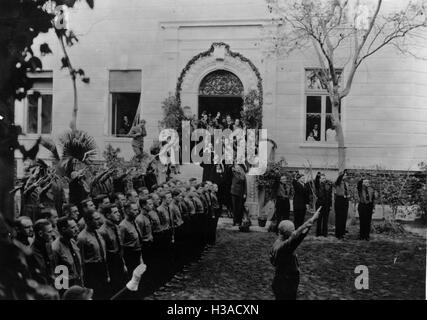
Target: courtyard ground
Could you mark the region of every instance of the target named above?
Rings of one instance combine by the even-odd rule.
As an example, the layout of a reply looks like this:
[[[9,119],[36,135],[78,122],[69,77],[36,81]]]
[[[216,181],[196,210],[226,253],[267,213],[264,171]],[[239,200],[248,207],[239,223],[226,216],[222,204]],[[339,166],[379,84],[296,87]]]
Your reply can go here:
[[[315,238],[312,230],[297,251],[300,260],[301,276],[298,299],[425,299],[426,240],[419,236],[408,233],[403,235],[393,236],[375,234],[369,242],[357,240],[358,226],[350,226],[345,240],[340,241],[331,235],[327,238]],[[199,261],[195,261],[168,283],[145,299],[205,299],[209,300],[222,299],[228,300],[241,299],[275,299],[270,289],[274,270],[269,261],[269,249],[276,236],[258,227],[247,233],[240,232],[225,220],[218,229],[217,244],[207,248]],[[369,290],[356,290],[354,282],[357,275],[354,271],[357,265],[366,265],[369,270]]]

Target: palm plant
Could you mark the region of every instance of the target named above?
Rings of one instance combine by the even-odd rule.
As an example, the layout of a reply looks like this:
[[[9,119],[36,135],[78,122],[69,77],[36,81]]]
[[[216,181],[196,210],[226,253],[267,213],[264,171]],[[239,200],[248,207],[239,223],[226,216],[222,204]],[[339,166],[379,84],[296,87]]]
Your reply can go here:
[[[71,172],[75,170],[77,165],[80,164],[89,165],[93,160],[97,152],[96,150],[97,146],[94,138],[85,132],[78,130],[73,130],[64,133],[59,139],[62,146],[62,157],[60,162],[60,166],[65,170],[65,174],[69,177],[71,174]]]
[[[63,197],[63,186],[71,176],[71,172],[75,171],[78,165],[82,165],[88,166],[91,162],[96,154],[96,144],[94,138],[85,132],[76,130],[63,133],[59,138],[60,142],[58,146],[52,139],[45,137],[40,137],[40,144],[52,153],[53,163],[51,167],[39,158],[30,167],[27,175],[22,181],[23,183],[13,190],[22,189],[23,195],[28,195],[32,198],[34,203],[40,203],[44,202],[43,200],[58,202],[57,209],[60,209],[60,201]],[[62,152],[57,151],[61,146]]]

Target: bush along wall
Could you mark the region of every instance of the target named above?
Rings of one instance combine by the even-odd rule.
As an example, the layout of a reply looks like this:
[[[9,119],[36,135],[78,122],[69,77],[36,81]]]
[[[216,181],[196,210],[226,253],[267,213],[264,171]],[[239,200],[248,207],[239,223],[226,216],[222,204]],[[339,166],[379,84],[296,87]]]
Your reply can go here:
[[[392,215],[391,218],[394,219],[398,217],[397,214],[402,215],[410,215],[414,214],[420,217],[425,223],[427,212],[427,196],[426,171],[407,171],[409,172],[399,171],[383,170],[379,169],[375,170],[347,169],[349,181],[351,201],[355,204],[359,202],[357,191],[357,182],[363,178],[369,179],[372,186],[375,189],[377,198],[376,204],[381,205],[390,206]]]
[[[379,169],[374,170],[358,169],[348,169],[348,179],[351,201],[354,205],[358,203],[357,183],[360,179],[365,178],[370,180],[372,186],[376,191],[377,200],[376,204],[381,205],[390,206],[392,213],[392,219],[396,218],[399,208],[405,207],[409,213],[415,210],[421,218],[423,222],[426,222],[427,212],[427,166],[421,167],[424,171],[413,171],[409,172],[385,170]],[[269,163],[265,174],[257,177],[257,182],[258,188],[265,191],[265,202],[275,197],[274,186],[276,186],[281,175],[287,175],[289,183],[297,170],[294,168],[288,168],[285,158],[278,161]],[[314,176],[318,170],[314,170],[313,175]]]

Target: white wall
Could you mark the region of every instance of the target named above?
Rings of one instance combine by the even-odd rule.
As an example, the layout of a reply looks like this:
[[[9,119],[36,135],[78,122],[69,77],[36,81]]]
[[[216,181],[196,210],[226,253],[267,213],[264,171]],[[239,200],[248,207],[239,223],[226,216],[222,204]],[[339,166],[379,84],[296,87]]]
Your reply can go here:
[[[230,44],[231,50],[239,52],[249,58],[257,66],[263,79],[264,93],[264,123],[269,135],[278,143],[277,157],[285,156],[291,166],[302,166],[306,158],[316,167],[330,167],[336,164],[336,149],[328,147],[316,147],[303,145],[304,127],[304,67],[318,65],[312,52],[299,53],[280,59],[266,58],[259,46],[261,36],[253,26],[268,18],[265,0],[223,0],[219,1],[203,0],[101,0],[95,2],[95,9],[91,11],[83,1],[70,11],[71,26],[79,38],[79,42],[68,51],[74,66],[84,69],[91,80],[90,84],[78,83],[79,103],[78,128],[85,130],[96,138],[101,156],[107,142],[120,147],[124,156],[128,158],[132,155],[129,140],[108,136],[109,106],[108,77],[110,69],[141,69],[143,76],[143,114],[147,120],[148,138],[145,146],[149,147],[158,134],[158,122],[162,117],[161,103],[170,92],[174,93],[177,79],[182,69],[191,57],[209,48],[212,42],[221,41]],[[406,57],[385,49],[362,65],[356,76],[351,93],[345,100],[343,108],[343,123],[348,149],[348,167],[381,165],[387,168],[404,170],[416,167],[417,163],[427,158],[427,80],[426,62]],[[71,116],[73,101],[72,87],[68,72],[60,69],[61,49],[54,34],[39,36],[34,46],[36,53],[40,43],[48,42],[54,54],[42,58],[45,69],[53,70],[53,101],[54,105],[53,135],[57,136],[68,127]],[[17,103],[17,116],[22,117],[23,107]]]

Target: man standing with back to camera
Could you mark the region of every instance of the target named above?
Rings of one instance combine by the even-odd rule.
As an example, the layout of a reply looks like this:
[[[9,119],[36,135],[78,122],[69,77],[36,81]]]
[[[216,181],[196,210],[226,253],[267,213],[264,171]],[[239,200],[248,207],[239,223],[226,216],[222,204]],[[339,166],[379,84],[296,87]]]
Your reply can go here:
[[[276,300],[296,300],[300,277],[299,263],[295,251],[308,233],[312,225],[315,223],[319,216],[321,208],[321,206],[314,215],[301,226],[295,230],[294,224],[289,220],[284,220],[279,224],[278,229],[279,234],[270,251],[270,261],[275,268],[275,275],[273,281],[272,287]]]
[[[335,196],[335,202],[334,206],[336,218],[335,219],[336,228],[335,229],[335,235],[337,239],[343,239],[346,232],[346,225],[348,213],[349,203],[349,189],[347,181],[347,171],[345,170],[339,174],[334,186]]]
[[[309,191],[305,183],[305,178],[303,174],[297,173],[295,177],[292,182],[293,188],[294,189],[293,206],[294,218],[295,228],[299,228],[304,222],[306,212],[309,206]]]

